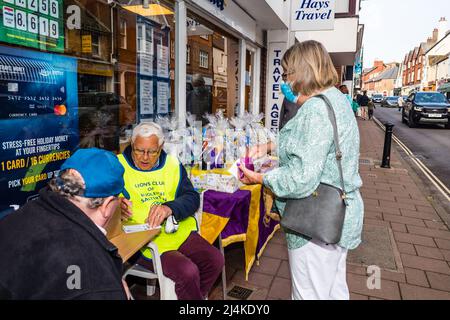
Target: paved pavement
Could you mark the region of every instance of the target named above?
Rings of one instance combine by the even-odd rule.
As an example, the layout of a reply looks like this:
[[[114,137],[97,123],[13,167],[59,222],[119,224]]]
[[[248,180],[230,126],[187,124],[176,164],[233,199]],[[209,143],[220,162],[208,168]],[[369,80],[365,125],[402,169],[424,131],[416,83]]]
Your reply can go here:
[[[349,253],[347,268],[347,279],[351,293],[351,299],[357,300],[362,299],[450,299],[450,231],[413,179],[406,164],[394,148],[392,152],[391,169],[379,168],[382,152],[384,133],[371,121],[358,121],[361,135],[361,159],[360,171],[364,184],[361,190],[365,204],[365,212],[363,242],[358,249]],[[290,279],[286,245],[282,231],[278,231],[266,248],[259,265],[254,267],[250,273],[248,283],[244,278],[243,266],[244,256],[241,244],[225,248],[228,284],[229,291],[235,284],[255,290],[249,299],[290,299]],[[369,289],[367,285],[368,278],[372,273],[368,274],[367,269],[368,265],[377,265],[381,267],[381,289]],[[222,299],[222,289],[219,281],[217,287],[211,292],[210,299]]]

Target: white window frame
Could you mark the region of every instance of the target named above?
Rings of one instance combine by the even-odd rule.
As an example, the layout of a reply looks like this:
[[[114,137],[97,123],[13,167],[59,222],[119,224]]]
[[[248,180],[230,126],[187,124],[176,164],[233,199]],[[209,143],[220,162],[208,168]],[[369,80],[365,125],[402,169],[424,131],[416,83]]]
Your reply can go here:
[[[138,24],[137,29],[137,36],[136,34],[137,40],[137,52],[143,52],[142,48],[146,46],[144,45],[145,39],[145,26],[142,24]],[[140,31],[141,29],[141,33]]]
[[[100,41],[101,43],[100,36],[101,38],[100,34],[96,33],[92,33],[91,36],[91,37],[92,55],[96,57],[100,57],[101,55],[101,48]],[[97,37],[97,42],[94,41],[95,37]],[[97,52],[94,51],[94,48],[97,48]]]
[[[203,50],[199,50],[199,67],[206,69],[210,68],[209,67],[209,54],[208,52]]]
[[[187,45],[186,50],[186,64],[189,65],[190,65],[190,61],[191,49],[190,45]]]
[[[137,29],[137,36],[136,34],[137,42],[137,52],[140,53],[146,52],[145,50],[146,46],[146,42],[150,42],[152,43],[151,47],[153,47],[154,36],[152,31],[151,35],[153,35],[147,39],[147,32],[146,25],[144,24],[138,24]],[[141,28],[142,32],[141,36],[140,37],[139,31]],[[149,54],[153,54],[153,52],[149,52]]]
[[[120,27],[119,31],[120,35],[120,48],[123,49],[127,49],[127,21],[124,19],[120,19]]]

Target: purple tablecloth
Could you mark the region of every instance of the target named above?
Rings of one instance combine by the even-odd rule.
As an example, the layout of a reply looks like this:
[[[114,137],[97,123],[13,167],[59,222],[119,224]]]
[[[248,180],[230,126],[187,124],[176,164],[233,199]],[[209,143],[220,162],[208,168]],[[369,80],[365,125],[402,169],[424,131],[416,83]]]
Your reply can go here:
[[[247,275],[255,260],[259,258],[264,250],[265,246],[279,227],[279,223],[271,219],[265,215],[265,210],[264,199],[261,185],[256,185],[252,186],[244,186],[239,190],[232,194],[214,191],[207,191],[204,193],[203,206],[203,212],[201,230],[201,235],[212,244],[220,234],[222,239],[222,243],[224,247],[232,243],[239,242],[244,242],[246,261],[245,269]]]

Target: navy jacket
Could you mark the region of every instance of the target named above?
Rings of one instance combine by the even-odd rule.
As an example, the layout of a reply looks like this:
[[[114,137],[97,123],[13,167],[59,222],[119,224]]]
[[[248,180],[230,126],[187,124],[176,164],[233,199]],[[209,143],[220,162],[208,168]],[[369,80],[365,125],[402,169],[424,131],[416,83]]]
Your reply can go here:
[[[36,200],[29,202],[16,212],[9,215],[0,222],[0,299],[53,299],[91,299],[126,300],[126,295],[121,281],[122,271],[122,260],[116,247],[111,243],[107,239],[97,226],[77,207],[64,197],[45,188],[40,191],[40,197]]]
[[[181,176],[177,191],[175,196],[175,200],[164,203],[164,205],[170,207],[176,220],[179,221],[183,220],[190,216],[193,216],[200,206],[200,196],[195,190],[189,178],[185,169],[181,163],[180,168]],[[135,170],[142,171],[134,165],[131,154],[131,147],[129,146],[124,150],[123,154],[129,165]],[[167,153],[162,151],[160,156],[158,165],[149,172],[161,169],[165,164]],[[168,177],[166,178],[170,179],[173,177]]]

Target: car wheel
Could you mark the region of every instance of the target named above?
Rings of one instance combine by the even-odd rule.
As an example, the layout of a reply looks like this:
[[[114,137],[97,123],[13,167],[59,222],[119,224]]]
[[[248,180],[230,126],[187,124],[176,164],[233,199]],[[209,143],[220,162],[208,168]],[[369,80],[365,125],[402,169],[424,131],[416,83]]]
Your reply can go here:
[[[445,127],[446,129],[450,129],[450,118],[447,123],[446,125],[445,123]]]
[[[405,118],[405,114],[403,109],[402,108],[401,121],[404,125],[405,123],[406,125],[407,121]]]
[[[408,122],[408,126],[411,128],[415,128],[417,125],[414,120],[412,116],[412,112],[409,113]]]

